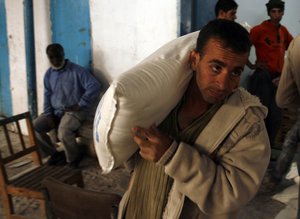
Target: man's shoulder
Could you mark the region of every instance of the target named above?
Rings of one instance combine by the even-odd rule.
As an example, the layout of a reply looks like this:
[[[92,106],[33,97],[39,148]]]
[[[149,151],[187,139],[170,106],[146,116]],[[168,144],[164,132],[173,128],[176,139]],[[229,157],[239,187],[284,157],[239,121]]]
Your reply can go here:
[[[258,97],[251,94],[248,91],[241,87],[239,87],[229,98],[227,102],[236,106],[236,107],[240,107],[242,109],[246,111],[250,108],[254,109],[258,109],[262,111],[265,114],[267,114],[267,108],[264,106],[263,106]]]
[[[285,32],[289,33],[288,28],[286,26],[282,25],[280,25],[280,28],[284,30]]]
[[[246,105],[256,105],[260,106],[262,105],[258,97],[251,94],[244,88],[243,87],[239,87],[234,93],[233,96],[236,96],[240,101],[242,103]]]
[[[254,32],[257,31],[255,32],[259,31],[263,31],[266,27],[266,23],[267,21],[266,20],[264,21],[263,22],[259,24],[254,26],[254,27],[251,28],[250,33],[254,31]]]

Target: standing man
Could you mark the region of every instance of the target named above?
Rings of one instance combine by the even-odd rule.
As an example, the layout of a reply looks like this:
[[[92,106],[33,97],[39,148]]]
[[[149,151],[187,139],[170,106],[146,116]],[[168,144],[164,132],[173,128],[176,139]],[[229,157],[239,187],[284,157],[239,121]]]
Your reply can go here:
[[[47,163],[51,165],[63,164],[66,160],[70,167],[77,167],[83,156],[83,149],[76,143],[76,132],[80,127],[86,118],[89,110],[100,93],[100,84],[87,70],[65,58],[63,47],[59,44],[50,44],[46,49],[46,53],[51,64],[44,77],[44,111],[39,117],[35,119],[33,123],[37,138],[38,144],[43,156],[51,156]],[[51,141],[47,133],[54,129],[57,129],[58,137],[64,147],[64,152],[58,152],[55,147],[55,142]]]
[[[279,107],[285,108],[289,108],[300,109],[300,35],[298,35],[292,42],[289,47],[282,74],[279,84],[276,96],[276,101]],[[287,172],[293,159],[298,147],[300,140],[300,116],[298,115],[296,123],[292,127],[288,133],[286,137],[283,145],[282,150],[276,163],[275,167],[271,173],[275,184],[276,183],[280,182]],[[300,168],[300,157],[298,152],[298,158],[297,162],[298,172],[299,174]],[[298,199],[298,214],[297,218],[300,219],[300,213],[299,192]],[[299,191],[300,193],[300,186]]]
[[[254,27],[250,30],[250,38],[255,48],[256,56],[256,62],[254,65],[248,62],[248,66],[255,71],[249,81],[249,91],[260,98],[261,102],[268,107],[269,112],[266,121],[266,125],[271,145],[271,147],[274,147],[274,141],[281,124],[281,119],[282,115],[281,111],[277,106],[275,100],[275,96],[284,61],[285,52],[293,38],[285,26],[281,25],[280,22],[284,14],[284,2],[280,0],[271,0],[266,4],[268,16],[271,18],[262,22],[261,24]]]
[[[217,19],[210,22],[200,31],[197,41],[197,45],[190,55],[190,65],[193,71],[193,76],[182,99],[158,127],[143,128],[137,126],[132,128],[133,139],[140,148],[127,163],[133,173],[129,189],[125,194],[119,207],[119,218],[134,219],[176,219],[180,218],[199,219],[216,219],[225,218],[236,219],[240,209],[248,203],[256,194],[269,162],[270,154],[269,144],[264,122],[267,111],[256,98],[252,96],[242,88],[238,88],[241,74],[248,58],[251,45],[248,32],[237,23],[223,19]]]
[[[218,1],[215,6],[215,14],[217,19],[225,19],[229,20],[234,21],[238,18],[236,16],[238,5],[234,0],[218,0]]]

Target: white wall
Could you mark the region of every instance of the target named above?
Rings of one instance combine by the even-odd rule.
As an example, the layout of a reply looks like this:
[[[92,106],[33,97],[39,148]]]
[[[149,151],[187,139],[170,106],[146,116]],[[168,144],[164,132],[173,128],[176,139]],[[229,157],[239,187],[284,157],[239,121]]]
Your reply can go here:
[[[167,0],[163,1],[157,0],[150,1],[128,0],[105,0],[101,1],[97,0],[90,0],[91,14],[93,67],[96,75],[104,73],[108,80],[115,77],[136,64],[154,51],[159,47],[177,36],[178,18],[177,13],[177,0]],[[6,0],[5,4],[7,12],[7,26],[9,49],[10,72],[13,107],[13,115],[28,110],[26,65],[25,53],[24,30],[23,0]],[[38,113],[42,113],[43,99],[43,79],[45,71],[49,67],[49,63],[45,53],[45,48],[51,41],[51,30],[49,0],[33,0],[34,10],[35,49],[36,59]]]
[[[122,73],[126,70],[132,67],[165,43],[177,37],[178,23],[177,0],[153,0],[149,1],[133,0],[90,0],[91,14],[92,39],[93,55],[93,61],[95,70],[103,73],[110,78],[114,78]]]
[[[16,114],[28,111],[27,85],[26,66],[25,51],[24,36],[24,29],[23,0],[5,0],[6,9],[7,23],[8,44],[10,72],[11,88],[12,96],[13,114]]]
[[[237,21],[241,23],[247,22],[252,27],[256,25],[261,23],[264,20],[269,19],[267,13],[265,4],[269,1],[267,0],[253,0],[249,1],[241,0],[236,0],[239,6],[238,8],[237,17]],[[285,13],[281,23],[286,26],[292,35],[295,36],[300,33],[300,15],[299,11],[300,7],[300,1],[298,0],[285,0]]]
[[[239,6],[237,13],[237,19],[236,21],[242,24],[248,23],[252,27],[259,24],[264,20],[269,19],[265,5],[269,0],[261,1],[263,0],[253,0],[249,1],[241,0],[236,0]],[[300,0],[285,0],[285,13],[281,22],[285,26],[286,26],[289,31],[294,37],[300,33],[300,15],[299,11],[300,7]],[[247,78],[253,71],[246,67],[244,72],[242,76],[241,83],[244,86],[246,86]],[[254,63],[256,59],[255,56],[255,50],[252,48],[250,56],[250,61]]]
[[[94,0],[90,0],[93,65],[96,76],[102,73],[109,79],[114,78],[138,63],[165,43],[177,37],[177,33],[179,28],[179,0]],[[6,0],[7,20],[9,51],[10,73],[13,104],[13,114],[19,113],[28,110],[27,95],[26,61],[25,57],[23,7],[23,0]],[[38,102],[38,112],[42,113],[43,95],[43,77],[45,72],[49,65],[45,52],[45,48],[51,40],[50,24],[49,17],[49,0],[33,0],[34,9],[36,63]],[[242,23],[246,21],[253,26],[268,18],[265,6],[266,1],[256,0],[247,1],[243,0],[236,0],[239,5],[238,14],[238,21]],[[300,32],[300,16],[297,10],[300,6],[300,0],[288,0],[286,3],[286,9],[284,18],[282,22],[291,32],[294,36]]]
[[[43,79],[46,69],[49,68],[49,62],[46,55],[45,50],[47,46],[51,41],[50,15],[50,11],[49,0],[33,0],[34,12],[34,18],[35,44],[36,66],[36,70],[37,78],[36,76],[37,85],[38,111],[41,114],[43,107],[43,91],[44,93]]]

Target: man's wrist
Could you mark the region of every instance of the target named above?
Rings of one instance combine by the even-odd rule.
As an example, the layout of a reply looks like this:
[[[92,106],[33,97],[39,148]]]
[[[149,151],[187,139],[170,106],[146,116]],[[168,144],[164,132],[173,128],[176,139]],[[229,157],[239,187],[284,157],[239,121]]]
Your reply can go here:
[[[160,160],[157,161],[157,164],[162,165],[166,165],[172,158],[176,152],[178,147],[178,143],[174,140],[170,146],[160,159]]]

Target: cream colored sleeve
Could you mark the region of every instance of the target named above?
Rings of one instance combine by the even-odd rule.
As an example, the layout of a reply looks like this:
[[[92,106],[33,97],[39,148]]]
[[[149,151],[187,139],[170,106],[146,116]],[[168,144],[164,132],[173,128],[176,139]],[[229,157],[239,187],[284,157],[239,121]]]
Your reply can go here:
[[[279,107],[284,108],[299,108],[300,106],[300,64],[300,36],[299,36],[293,40],[290,45],[288,50],[287,57],[285,60],[284,65],[279,84],[276,95],[276,102]]]
[[[173,178],[176,189],[196,203],[202,212],[206,214],[222,214],[237,210],[246,205],[255,195],[260,185],[268,165],[270,158],[270,147],[268,138],[263,119],[250,111],[246,116],[232,131],[223,144],[217,155],[218,160],[212,160],[208,155],[201,153],[192,146],[184,143],[180,143],[173,157],[165,166],[165,171],[169,176]]]

